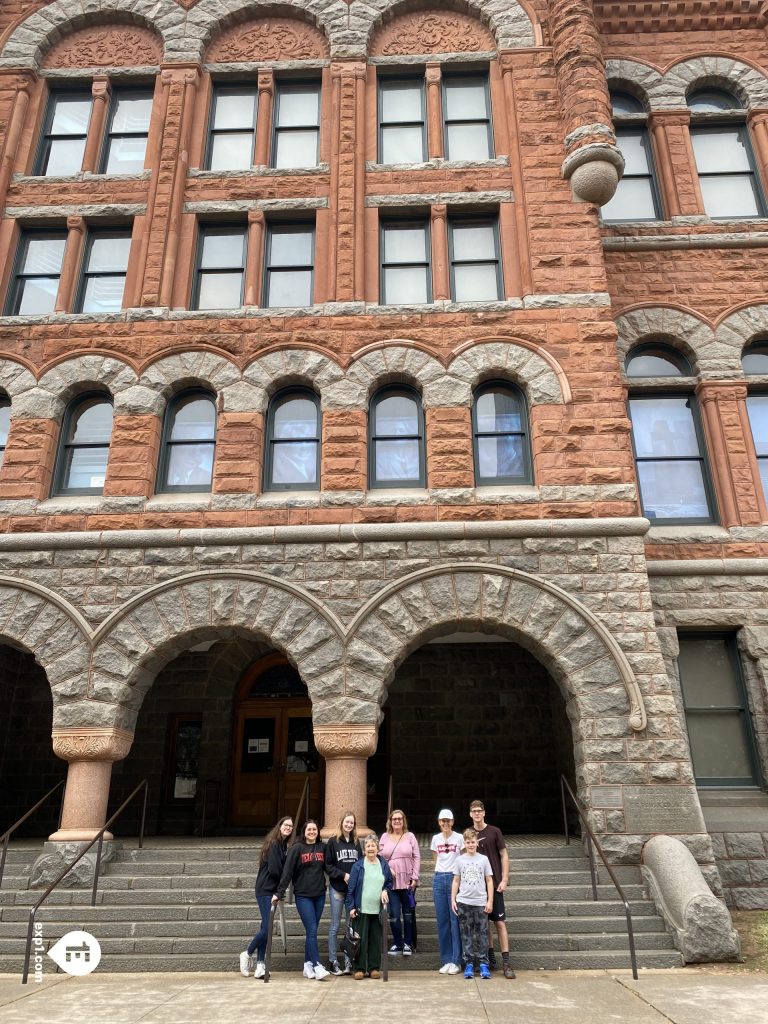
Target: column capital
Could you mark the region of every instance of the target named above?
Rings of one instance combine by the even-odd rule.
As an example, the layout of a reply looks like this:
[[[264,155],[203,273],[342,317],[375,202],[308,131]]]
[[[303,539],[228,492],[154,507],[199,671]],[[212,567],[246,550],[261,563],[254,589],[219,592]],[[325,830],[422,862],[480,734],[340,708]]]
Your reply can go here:
[[[54,753],[59,757],[69,762],[88,761],[99,761],[114,762],[124,759],[130,750],[134,736],[132,732],[114,727],[87,727],[85,728],[73,728],[53,729],[52,736]]]
[[[161,82],[163,86],[167,87],[177,82],[187,86],[192,85],[197,85],[200,79],[200,66],[196,64],[173,64],[165,65],[161,70]]]
[[[427,84],[435,86],[440,84],[442,76],[441,68],[441,64],[436,62],[430,62],[426,64],[426,78]]]
[[[110,96],[111,92],[111,85],[108,76],[104,75],[98,75],[93,77],[92,86],[92,94],[94,98],[106,98]]]
[[[750,126],[755,125],[765,125],[768,121],[768,108],[752,108],[747,115],[747,122]]]
[[[706,380],[700,382],[696,385],[695,392],[697,396],[702,403],[745,400],[748,394],[746,381],[712,381]]]
[[[447,218],[447,204],[435,204],[431,206],[431,215],[433,220],[441,219],[444,220]]]
[[[267,93],[271,96],[274,92],[274,72],[269,69],[264,70],[259,70],[257,78],[257,86],[259,94],[263,93]]]
[[[82,216],[73,215],[67,217],[66,224],[68,231],[84,232],[85,228],[85,222]]]
[[[332,78],[351,77],[365,79],[367,76],[367,66],[364,61],[356,60],[336,60],[331,63],[330,68],[330,73]]]
[[[258,224],[263,225],[265,222],[265,216],[264,211],[260,209],[249,210],[247,216],[248,224]]]
[[[659,126],[689,126],[691,119],[691,112],[687,109],[682,110],[654,110],[649,112],[648,117],[648,123],[651,128]]]
[[[338,724],[314,725],[314,737],[316,746],[320,754],[327,760],[339,758],[368,758],[376,751],[378,729],[375,725],[338,723]]]

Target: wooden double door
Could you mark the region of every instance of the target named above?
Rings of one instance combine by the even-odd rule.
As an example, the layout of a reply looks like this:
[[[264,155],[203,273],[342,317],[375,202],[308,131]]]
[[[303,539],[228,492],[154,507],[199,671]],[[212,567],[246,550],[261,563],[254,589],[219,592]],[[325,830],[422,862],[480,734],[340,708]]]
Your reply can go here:
[[[310,701],[300,698],[280,698],[273,700],[260,698],[243,702],[237,709],[234,736],[231,822],[237,826],[248,826],[261,829],[271,828],[282,815],[295,815],[305,782],[309,780],[309,811],[302,812],[302,820],[307,816],[319,819],[322,809],[322,763],[314,743]]]

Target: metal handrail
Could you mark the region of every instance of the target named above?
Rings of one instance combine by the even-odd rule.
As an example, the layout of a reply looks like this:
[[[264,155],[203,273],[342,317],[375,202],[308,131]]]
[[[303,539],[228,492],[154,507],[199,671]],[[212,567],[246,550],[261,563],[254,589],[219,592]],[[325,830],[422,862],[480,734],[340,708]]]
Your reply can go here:
[[[43,903],[63,879],[91,848],[98,842],[98,847],[94,871],[94,878],[91,896],[91,906],[95,906],[96,897],[104,835],[107,831],[137,794],[143,787],[144,795],[138,849],[143,848],[143,843],[146,815],[148,788],[148,782],[145,778],[136,787],[89,843],[78,854],[74,859],[57,877],[30,910],[23,971],[22,984],[27,984],[28,979],[31,949],[36,914]]]
[[[568,826],[567,813],[566,792],[570,797],[575,807],[587,835],[587,850],[589,859],[593,898],[594,902],[598,900],[597,884],[598,880],[594,857],[594,850],[596,849],[620,898],[625,910],[630,957],[633,979],[638,980],[636,951],[632,919],[630,907],[623,890],[611,866],[607,860],[598,839],[590,826],[580,802],[571,788],[564,775],[560,774],[561,796],[566,845],[570,845],[570,836]]]
[[[62,779],[51,789],[32,807],[5,832],[0,838],[0,842],[2,842],[2,853],[0,856],[0,888],[2,885],[10,836],[55,792],[64,785],[66,779]],[[59,827],[60,827],[63,808],[63,799],[59,814]]]
[[[205,834],[207,815],[207,807],[208,787],[212,785],[217,786],[216,795],[216,820],[220,816],[222,790],[223,786],[221,780],[210,778],[203,781],[203,791],[202,812],[200,830],[200,839],[204,838]]]
[[[303,808],[306,802],[307,813],[309,808],[309,802],[310,782],[309,775],[305,780],[297,809],[295,814],[293,817],[293,828],[290,839],[292,841],[295,836],[299,819]]]

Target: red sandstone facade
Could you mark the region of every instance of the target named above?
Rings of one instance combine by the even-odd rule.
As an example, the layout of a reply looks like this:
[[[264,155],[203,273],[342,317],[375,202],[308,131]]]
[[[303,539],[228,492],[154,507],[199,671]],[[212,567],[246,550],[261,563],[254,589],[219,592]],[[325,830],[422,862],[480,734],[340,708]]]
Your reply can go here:
[[[689,629],[752,630],[748,657],[762,665],[768,614],[758,600],[768,560],[768,513],[746,398],[768,382],[742,372],[741,353],[768,335],[766,215],[723,218],[708,216],[685,97],[704,87],[733,91],[739,100],[761,201],[768,196],[768,21],[761,2],[618,3],[583,0],[535,0],[517,5],[378,3],[366,22],[356,3],[294,3],[296,17],[265,3],[230,3],[231,16],[217,25],[204,4],[164,2],[160,21],[104,0],[99,13],[64,24],[63,4],[0,2],[0,302],[12,291],[21,233],[41,226],[67,233],[54,310],[44,316],[7,315],[0,320],[0,385],[11,405],[10,427],[0,469],[0,528],[5,535],[363,524],[488,523],[630,519],[641,516],[628,394],[660,392],[665,381],[636,384],[625,373],[625,358],[637,344],[663,343],[687,358],[686,390],[697,398],[714,510],[709,524],[655,524],[645,536],[651,595],[637,611],[656,611],[667,672],[674,676],[674,632]],[[165,409],[176,393],[191,386],[208,387],[217,397],[216,449],[210,493],[175,502],[156,493]],[[505,378],[526,394],[532,479],[525,487],[476,487],[471,406],[476,387]],[[422,488],[376,491],[369,481],[369,404],[377,389],[392,382],[414,388],[424,401],[426,477]],[[318,489],[296,498],[264,487],[268,403],[283,387],[314,388],[323,409]],[[56,496],[54,474],[65,406],[79,394],[97,388],[113,394],[115,414],[102,495],[79,501]],[[612,123],[611,91],[634,95],[645,114],[659,205],[657,218],[617,222],[600,219],[624,165]],[[422,218],[429,226],[430,302],[399,307],[383,302],[381,231],[390,216]],[[272,225],[292,219],[314,225],[313,308],[265,308],[266,237]],[[242,305],[229,311],[193,311],[200,225],[237,223],[246,233]],[[214,87],[246,78],[258,87],[252,168],[235,174],[205,170]],[[490,217],[498,225],[500,290],[493,302],[461,302],[452,295],[450,227],[462,212]],[[458,68],[487,74],[493,157],[456,161],[446,157],[443,79]],[[423,77],[425,159],[411,165],[379,162],[379,86],[394,70]],[[319,152],[314,165],[289,172],[271,166],[277,89],[305,74],[320,83]],[[131,82],[154,87],[144,172],[123,177],[99,173],[112,91]],[[131,231],[121,313],[103,317],[75,313],[89,231],[117,224]],[[50,95],[71,83],[93,90],[81,172],[53,179],[36,172]],[[700,562],[708,577],[740,578],[750,596],[716,612],[682,594],[655,596],[653,581],[698,578]],[[757,753],[756,792],[767,764],[768,698],[761,669],[750,682],[749,711]],[[672,701],[663,671],[643,691],[647,699]],[[629,737],[626,760],[646,757],[634,743],[656,743],[648,733]],[[55,30],[33,20],[55,9]],[[674,783],[690,783],[690,765],[674,774]],[[193,24],[183,48],[172,42]],[[342,782],[333,799],[344,804]]]

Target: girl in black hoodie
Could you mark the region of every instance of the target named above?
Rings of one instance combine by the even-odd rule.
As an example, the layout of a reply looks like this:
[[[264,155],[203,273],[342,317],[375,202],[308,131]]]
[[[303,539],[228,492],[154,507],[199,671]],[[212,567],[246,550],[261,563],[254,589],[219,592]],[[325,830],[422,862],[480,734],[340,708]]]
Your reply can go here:
[[[326,896],[325,862],[326,846],[319,838],[319,828],[315,820],[307,820],[301,835],[290,847],[281,878],[272,901],[282,900],[289,885],[293,884],[296,907],[306,933],[304,973],[305,978],[320,980],[327,979],[329,972],[321,965],[317,937],[319,922],[324,908]]]
[[[329,968],[332,975],[351,974],[351,963],[345,955],[344,971],[340,967],[337,957],[338,933],[341,916],[347,893],[349,877],[353,866],[363,855],[356,831],[356,818],[353,812],[349,811],[341,816],[335,835],[328,840],[326,846],[326,868],[330,882],[329,896],[330,900],[331,918],[328,939]]]
[[[261,927],[248,946],[240,955],[240,971],[247,978],[253,968],[253,956],[255,952],[257,959],[254,975],[257,979],[265,976],[265,956],[270,908],[272,897],[277,889],[287,857],[288,841],[293,831],[293,820],[289,815],[280,819],[266,837],[262,846],[258,872],[255,887],[255,894],[261,917]]]

